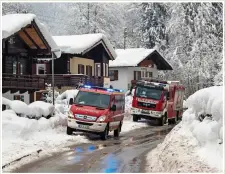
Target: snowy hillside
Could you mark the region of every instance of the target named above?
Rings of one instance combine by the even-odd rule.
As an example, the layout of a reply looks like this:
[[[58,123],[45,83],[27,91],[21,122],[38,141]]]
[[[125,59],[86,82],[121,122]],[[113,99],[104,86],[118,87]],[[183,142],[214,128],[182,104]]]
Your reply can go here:
[[[223,153],[223,98],[221,94],[223,93],[223,88],[221,85],[220,87],[214,86],[215,87],[206,88],[198,91],[192,95],[187,99],[187,103],[188,109],[183,115],[182,122],[173,129],[166,137],[163,143],[161,143],[158,147],[148,154],[147,158],[148,160],[148,165],[146,170],[149,172],[182,172],[186,173],[193,172],[222,172]]]

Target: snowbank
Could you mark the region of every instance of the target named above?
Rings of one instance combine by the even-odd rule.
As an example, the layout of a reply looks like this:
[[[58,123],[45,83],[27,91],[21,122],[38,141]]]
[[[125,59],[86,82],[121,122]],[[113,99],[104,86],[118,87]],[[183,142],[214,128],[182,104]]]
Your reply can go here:
[[[2,97],[2,104],[5,105],[10,106],[11,104],[11,100],[8,99],[4,97]]]
[[[3,102],[3,104],[7,105],[11,109],[17,114],[23,117],[33,118],[37,118],[38,119],[42,117],[42,116],[46,117],[50,115],[51,117],[53,114],[55,109],[53,105],[52,104],[41,101],[36,101],[28,105],[25,103],[19,100],[14,100],[12,101],[7,99],[3,97],[2,96]]]
[[[132,106],[132,101],[133,97],[130,95],[131,96],[126,96],[125,99],[125,112],[130,113],[130,110]]]
[[[185,125],[179,124],[168,134],[164,140],[164,142],[160,144],[153,150],[147,155],[146,172],[151,173],[159,173],[157,172],[164,173],[199,173],[208,172],[210,173],[219,171],[215,168],[212,168],[205,164],[196,153],[199,149],[198,141],[189,130]]]
[[[6,110],[2,112],[2,157],[3,155],[2,162],[2,166],[16,159],[28,154],[33,153],[40,149],[44,151],[49,152],[52,150],[56,149],[60,150],[65,146],[77,143],[87,142],[86,138],[82,136],[69,136],[66,134],[67,116],[63,114],[59,113],[49,119],[43,117],[39,120],[24,118],[26,117],[18,117],[14,111],[10,110]]]
[[[149,153],[147,158],[148,160],[148,166],[147,171],[150,172],[222,172],[223,152],[223,106],[223,86],[215,86],[200,90],[195,93],[188,98],[186,104],[189,109],[184,112],[181,124],[177,126],[168,134],[163,143],[159,145],[156,149]],[[201,122],[199,118],[203,115],[204,116]]]

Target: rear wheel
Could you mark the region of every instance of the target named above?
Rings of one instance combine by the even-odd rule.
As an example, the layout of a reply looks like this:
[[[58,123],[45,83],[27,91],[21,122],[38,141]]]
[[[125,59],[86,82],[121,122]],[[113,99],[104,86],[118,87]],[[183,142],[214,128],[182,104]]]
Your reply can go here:
[[[138,121],[138,116],[137,115],[133,115],[133,121],[136,122]]]
[[[67,126],[67,135],[72,135],[73,131],[73,129]]]
[[[121,122],[120,124],[116,130],[114,130],[114,137],[119,137],[119,135],[121,131]]]
[[[108,123],[104,131],[104,132],[101,133],[100,136],[102,140],[106,140],[108,138],[109,130],[109,126]]]

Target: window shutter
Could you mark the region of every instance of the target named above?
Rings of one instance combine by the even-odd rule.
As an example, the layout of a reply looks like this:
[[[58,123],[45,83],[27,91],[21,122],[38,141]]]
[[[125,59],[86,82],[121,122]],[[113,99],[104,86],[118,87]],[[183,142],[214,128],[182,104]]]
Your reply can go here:
[[[106,68],[106,72],[105,76],[108,77],[109,76],[108,73],[109,68],[108,70],[108,64],[105,64]]]
[[[92,76],[92,66],[88,67],[90,68],[90,76]]]

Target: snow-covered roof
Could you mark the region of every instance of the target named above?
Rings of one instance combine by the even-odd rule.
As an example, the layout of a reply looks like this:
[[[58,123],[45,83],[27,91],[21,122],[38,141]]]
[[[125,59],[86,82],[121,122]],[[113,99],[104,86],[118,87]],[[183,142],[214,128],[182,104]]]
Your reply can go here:
[[[37,25],[40,30],[40,31],[51,48],[52,49],[59,49],[59,48],[53,39],[52,36],[45,25],[38,20],[35,14],[31,14],[27,13],[29,14],[10,14],[2,16],[2,38],[5,39],[21,30],[24,26],[25,27],[30,24],[31,24],[33,20]],[[61,52],[55,52],[56,56],[59,57],[61,56]]]
[[[53,38],[57,44],[61,49],[63,53],[74,54],[83,54],[90,50],[91,49],[96,46],[101,42],[103,42],[103,45],[108,53],[110,55],[111,59],[115,59],[117,55],[113,47],[110,42],[104,34],[98,33],[97,34],[93,34],[75,35],[57,36],[53,36]]]
[[[151,60],[157,65],[158,70],[159,69],[166,70],[172,70],[172,68],[166,60],[158,53],[156,49],[135,48],[134,48],[130,49],[116,49],[117,58],[115,60],[111,61],[109,61],[109,67],[123,67],[134,66],[138,66],[138,64],[153,53],[156,53],[157,57],[157,61],[155,58]]]

